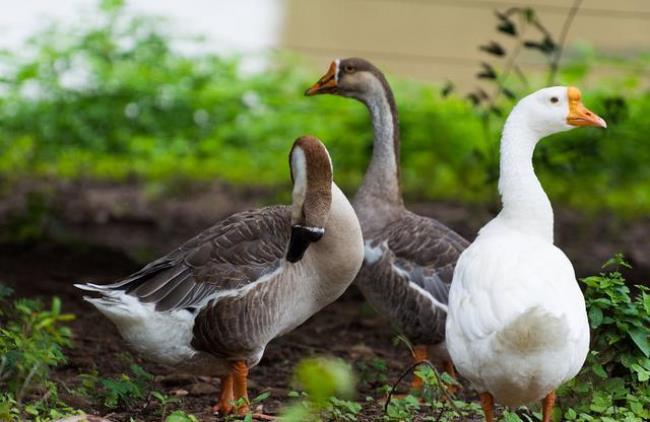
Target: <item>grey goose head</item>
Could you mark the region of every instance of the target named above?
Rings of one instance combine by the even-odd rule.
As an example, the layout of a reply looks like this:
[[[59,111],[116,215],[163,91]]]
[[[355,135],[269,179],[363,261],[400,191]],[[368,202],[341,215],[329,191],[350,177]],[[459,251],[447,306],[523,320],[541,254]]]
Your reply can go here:
[[[289,162],[293,184],[291,221],[292,229],[291,236],[286,258],[290,262],[294,263],[300,260],[311,243],[319,241],[325,233],[325,228],[332,200],[332,163],[328,152],[324,145],[314,136],[302,136],[295,141],[289,155]]]
[[[384,94],[392,96],[389,86],[383,74],[376,66],[364,59],[360,58],[348,58],[344,59],[338,59],[332,62],[327,72],[313,85],[304,94],[310,96],[322,94],[332,94],[354,98],[366,103],[374,96],[378,94]]]

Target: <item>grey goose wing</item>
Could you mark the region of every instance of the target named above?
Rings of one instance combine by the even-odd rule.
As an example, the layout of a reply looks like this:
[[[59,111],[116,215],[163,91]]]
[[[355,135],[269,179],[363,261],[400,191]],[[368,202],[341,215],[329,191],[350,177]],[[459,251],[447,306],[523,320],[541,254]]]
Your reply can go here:
[[[111,291],[121,291],[136,297],[143,303],[154,303],[157,311],[193,308],[203,304],[212,297],[221,292],[237,290],[253,282],[278,268],[286,251],[290,233],[290,209],[284,206],[276,206],[241,212],[230,216],[194,237],[167,255],[152,262],[137,272],[117,283],[106,285],[85,284],[79,287],[89,290],[98,291],[105,294]]]

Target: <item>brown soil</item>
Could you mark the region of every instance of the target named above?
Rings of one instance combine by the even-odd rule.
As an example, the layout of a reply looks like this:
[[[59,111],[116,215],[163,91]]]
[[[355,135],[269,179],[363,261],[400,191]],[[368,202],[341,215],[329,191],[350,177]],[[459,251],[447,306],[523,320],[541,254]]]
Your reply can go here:
[[[127,349],[112,324],[81,299],[82,294],[71,285],[79,281],[109,282],[120,278],[139,268],[142,263],[167,251],[212,223],[237,210],[259,206],[259,192],[240,191],[214,186],[191,191],[182,198],[152,199],[141,187],[89,184],[47,185],[46,205],[48,218],[42,222],[47,240],[22,244],[0,243],[0,281],[14,287],[18,296],[60,297],[67,311],[79,316],[72,324],[76,346],[67,352],[69,363],[57,369],[53,378],[72,388],[78,384],[78,374],[97,370],[102,377],[115,377],[127,370],[128,364],[118,356]],[[338,301],[326,308],[292,333],[271,343],[261,363],[251,371],[251,397],[268,390],[273,395],[264,402],[264,412],[273,414],[283,405],[290,402],[292,369],[301,358],[318,355],[338,356],[353,364],[360,376],[358,400],[365,404],[360,421],[381,420],[383,394],[376,391],[384,384],[391,384],[411,362],[407,347],[393,344],[394,334],[384,321],[368,309],[354,287]],[[650,279],[649,221],[621,222],[606,216],[588,218],[562,209],[557,215],[558,243],[575,263],[579,275],[598,272],[603,261],[617,251],[626,252],[636,268],[628,277],[639,282]],[[204,420],[217,420],[209,411],[216,398],[218,379],[189,377],[139,360],[135,360],[157,377],[152,388],[172,396],[182,390],[189,392],[173,408],[180,408]],[[455,204],[415,203],[410,208],[424,215],[434,215],[469,238],[492,215],[491,210],[466,208]],[[142,401],[127,409],[110,409],[64,391],[62,398],[72,406],[117,421],[134,419],[149,421],[160,420],[159,407],[152,401]],[[34,189],[19,188],[0,201],[0,224],[24,212],[26,192]],[[366,368],[376,359],[384,361],[387,369],[370,371]],[[466,388],[463,398],[476,400]],[[273,195],[266,191],[264,197],[269,198]],[[366,402],[367,395],[374,399]]]

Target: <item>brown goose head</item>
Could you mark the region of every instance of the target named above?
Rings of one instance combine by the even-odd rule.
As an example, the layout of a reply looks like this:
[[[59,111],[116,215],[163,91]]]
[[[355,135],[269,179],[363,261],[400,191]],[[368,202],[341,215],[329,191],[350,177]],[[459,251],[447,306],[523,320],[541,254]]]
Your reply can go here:
[[[314,136],[302,136],[295,141],[289,156],[289,160],[293,185],[291,222],[292,226],[291,237],[286,257],[288,261],[293,263],[300,260],[311,243],[320,240],[325,233],[325,228],[332,200],[332,163],[328,152],[324,145]]]
[[[321,94],[332,94],[355,98],[359,100],[367,103],[371,96],[376,94],[380,89],[389,94],[390,88],[382,72],[376,67],[365,59],[359,58],[347,58],[345,59],[338,59],[332,62],[327,72],[312,86],[304,94],[310,96]]]

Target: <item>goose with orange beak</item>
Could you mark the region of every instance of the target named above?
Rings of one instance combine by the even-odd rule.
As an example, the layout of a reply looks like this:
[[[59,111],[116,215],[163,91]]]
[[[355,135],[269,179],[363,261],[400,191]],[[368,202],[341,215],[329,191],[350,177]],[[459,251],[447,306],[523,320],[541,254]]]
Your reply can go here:
[[[420,216],[406,209],[400,189],[400,142],[398,114],[392,90],[382,72],[368,61],[356,57],[333,61],[326,74],[306,91],[305,95],[333,94],[356,99],[366,105],[372,122],[374,137],[372,157],[362,183],[353,200],[353,205],[360,220],[365,242],[365,255],[364,264],[355,282],[371,306],[413,344],[413,361],[431,360],[441,364],[451,376],[455,373],[445,346],[445,325],[448,292],[456,260],[469,243],[454,231],[432,218]],[[422,390],[422,379],[415,375],[411,384],[413,390]]]
[[[258,364],[271,340],[292,330],[337,298],[349,287],[361,266],[363,258],[362,234],[356,214],[344,194],[333,181],[332,163],[326,147],[316,137],[304,136],[295,141],[289,155],[289,167],[293,185],[291,206],[273,206],[236,213],[212,226],[172,251],[119,282],[106,285],[88,283],[75,285],[80,289],[94,293],[96,297],[84,297],[100,312],[112,321],[128,344],[144,357],[181,371],[202,375],[215,375],[221,378],[221,393],[213,409],[216,413],[246,415],[250,412],[247,383],[249,369]],[[264,414],[255,418],[272,419]]]
[[[578,374],[587,356],[589,344],[589,328],[583,295],[578,285],[572,264],[564,253],[554,245],[553,209],[533,169],[532,159],[535,146],[544,137],[577,127],[591,126],[605,128],[606,122],[582,104],[578,88],[557,86],[540,90],[522,99],[513,109],[506,121],[501,140],[500,175],[498,186],[503,205],[500,213],[480,230],[476,239],[462,254],[456,266],[450,291],[446,327],[447,346],[452,359],[460,374],[467,378],[479,393],[486,421],[494,421],[494,401],[513,407],[539,400],[543,400],[543,422],[550,422],[555,399],[555,389]]]

